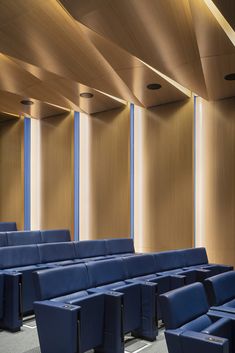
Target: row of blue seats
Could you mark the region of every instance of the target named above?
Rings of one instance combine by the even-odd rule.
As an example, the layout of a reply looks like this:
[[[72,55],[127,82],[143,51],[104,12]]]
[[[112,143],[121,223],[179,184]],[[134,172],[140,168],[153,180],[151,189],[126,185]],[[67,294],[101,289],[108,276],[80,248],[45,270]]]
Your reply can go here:
[[[13,246],[17,246],[35,244],[45,243],[62,242],[67,242],[71,240],[70,235],[70,231],[65,229],[58,229],[56,230],[33,231],[11,231],[5,232],[1,231],[0,234],[0,247]]]
[[[179,250],[152,254],[144,255],[129,256],[134,254],[133,242],[129,239],[113,239],[109,242],[114,247],[112,252],[119,252],[108,256],[96,256],[100,254],[100,245],[103,241],[72,242],[64,243],[44,244],[14,247],[6,247],[0,249],[0,294],[0,327],[15,330],[19,329],[22,323],[22,315],[32,311],[36,294],[32,279],[33,272],[57,266],[66,266],[77,263],[85,262],[93,260],[99,261],[118,256],[126,257],[126,278],[134,278],[138,277],[142,280],[149,281],[158,278],[159,288],[159,293],[161,293],[180,286],[202,280],[207,277],[225,271],[231,270],[231,267],[222,265],[208,264],[206,250],[202,248]],[[86,252],[83,250],[80,254],[81,244],[85,245]],[[94,257],[79,257],[87,255],[87,252]],[[161,314],[159,309],[158,318],[160,318]],[[133,258],[131,262],[128,257]],[[5,284],[5,289],[3,292],[4,282]],[[96,243],[97,247],[93,248]]]
[[[157,331],[156,323],[158,318],[157,294],[166,292],[175,287],[183,286],[188,273],[196,279],[197,275],[201,270],[201,266],[195,264],[195,257],[190,264],[190,269],[179,269],[172,274],[163,272],[156,273],[159,268],[159,257],[162,261],[165,254],[167,259],[177,257],[179,251],[172,251],[163,253],[113,259],[96,262],[91,262],[81,265],[76,265],[34,272],[37,297],[39,301],[35,302],[35,311],[41,348],[44,353],[54,352],[67,353],[73,352],[74,347],[80,342],[82,352],[92,348],[99,349],[98,345],[102,346],[102,351],[106,351],[103,347],[108,346],[107,351],[114,352],[123,352],[123,335],[131,331],[134,335],[151,340],[155,339]],[[197,262],[201,262],[205,253],[205,249],[193,249],[193,253],[200,255]],[[71,333],[75,330],[78,321],[80,327],[90,327],[89,331],[82,329],[71,337]],[[107,337],[102,328],[106,326],[116,328],[111,332],[109,331]],[[218,271],[231,269],[231,267],[218,265]],[[122,305],[123,305],[123,326],[120,321]],[[105,307],[106,300],[115,306],[115,310],[112,306]],[[98,331],[96,325],[98,321],[101,325]],[[119,300],[115,301],[113,297],[118,295]],[[112,320],[116,320],[115,326],[111,325]],[[183,251],[192,253],[192,249],[188,249]],[[103,301],[103,306],[99,305],[99,301]],[[116,312],[115,318],[110,313]],[[109,342],[110,335],[114,338]],[[101,318],[105,319],[101,324]],[[164,266],[169,267],[169,263]]]
[[[204,280],[204,285],[198,283],[166,293],[160,296],[160,300],[162,305],[163,315],[166,328],[165,334],[169,353],[184,353],[188,352],[193,353],[235,353],[235,271],[226,272]]]
[[[0,232],[15,231],[17,231],[17,227],[16,222],[0,222]]]

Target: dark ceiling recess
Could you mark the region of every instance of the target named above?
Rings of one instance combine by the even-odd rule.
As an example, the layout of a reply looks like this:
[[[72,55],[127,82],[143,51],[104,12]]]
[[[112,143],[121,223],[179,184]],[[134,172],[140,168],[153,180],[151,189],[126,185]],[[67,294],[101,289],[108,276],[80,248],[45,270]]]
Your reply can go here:
[[[162,86],[160,84],[156,83],[150,83],[152,84],[148,84],[147,87],[149,90],[157,90],[161,88]]]
[[[94,95],[92,93],[86,92],[82,92],[84,93],[80,93],[80,97],[85,98],[92,98]]]
[[[25,105],[29,106],[34,104],[34,102],[30,100],[22,100],[20,103],[24,105]]]
[[[231,73],[224,76],[225,81],[226,80],[230,81],[235,80],[235,73]]]

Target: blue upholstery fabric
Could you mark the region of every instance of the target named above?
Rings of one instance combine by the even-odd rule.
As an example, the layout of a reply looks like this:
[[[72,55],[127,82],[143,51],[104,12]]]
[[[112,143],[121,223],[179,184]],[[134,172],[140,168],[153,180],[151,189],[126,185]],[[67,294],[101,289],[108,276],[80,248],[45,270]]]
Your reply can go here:
[[[40,231],[18,231],[14,232],[7,232],[7,240],[8,246],[28,245],[33,244],[38,244],[42,242],[41,235]]]
[[[42,300],[54,298],[62,296],[76,292],[81,291],[90,287],[87,270],[86,266],[82,264],[62,267],[40,271],[34,273],[34,279],[36,290],[38,300]]]
[[[209,278],[204,281],[209,300],[211,305],[221,305],[235,298],[235,271],[230,271],[225,273],[212,277]]]
[[[59,229],[57,230],[47,230],[41,231],[42,242],[45,243],[63,242],[67,242],[71,241],[70,232],[69,230],[64,229]]]
[[[8,246],[7,245],[7,239],[6,232],[1,232],[0,235],[0,247]]]
[[[128,278],[138,277],[150,274],[155,274],[156,272],[156,267],[155,263],[154,256],[150,254],[145,254],[147,255],[140,255],[129,257],[123,258],[122,260],[125,266]]]
[[[40,260],[42,263],[57,262],[55,261],[71,260],[75,258],[75,251],[74,244],[71,242],[66,242],[62,243],[57,243],[39,244],[38,247],[40,256]]]
[[[161,295],[160,298],[161,305],[164,321],[167,329],[175,329],[200,316],[207,313],[209,307],[203,285],[200,283],[196,283],[189,286],[183,287]]]
[[[105,240],[89,240],[87,241],[83,241],[75,242],[76,257],[80,258],[101,257],[103,257],[107,255],[106,244]]]
[[[22,246],[6,247],[0,248],[0,269],[12,268],[20,266],[25,266],[35,264],[39,264],[40,262],[38,247],[37,245],[25,245],[27,246]]]
[[[129,239],[121,238],[119,239],[107,239],[106,242],[107,254],[115,255],[116,254],[133,253],[135,252],[134,247],[133,239]]]
[[[185,259],[185,266],[192,266],[196,265],[207,264],[208,263],[207,252],[206,254],[206,249],[202,247],[198,247],[200,248],[195,248],[187,249],[183,250],[184,255]]]
[[[186,264],[184,254],[185,253],[181,250],[174,250],[170,251],[166,251],[153,254],[156,262],[157,270],[156,272],[161,272],[174,269],[178,269],[182,268],[187,265]]]
[[[0,232],[15,231],[17,231],[17,227],[15,222],[0,222]]]
[[[120,281],[124,281],[126,279],[126,275],[123,261],[120,259],[113,259],[109,260],[106,260],[94,262],[93,261],[86,263],[87,268],[90,281],[92,287],[96,287],[111,283]]]

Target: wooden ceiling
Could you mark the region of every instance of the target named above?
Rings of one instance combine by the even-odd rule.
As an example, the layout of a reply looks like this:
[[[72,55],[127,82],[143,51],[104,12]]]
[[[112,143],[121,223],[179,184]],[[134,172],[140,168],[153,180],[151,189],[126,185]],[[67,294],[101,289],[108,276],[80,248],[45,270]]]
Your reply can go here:
[[[73,109],[90,114],[119,107],[129,102],[145,107],[149,107],[188,98],[192,92],[211,100],[235,96],[235,81],[225,81],[224,76],[235,71],[235,52],[234,43],[227,34],[222,24],[216,17],[210,7],[211,0],[127,0],[36,0],[2,0],[0,6],[0,111],[13,113],[22,112],[37,118],[41,118],[54,112]],[[231,26],[232,37],[235,25],[234,0],[214,0],[213,5],[217,6],[222,18]],[[35,105],[30,112],[19,102],[24,98],[33,100]],[[160,90],[148,90],[147,85],[155,82],[161,85]],[[81,98],[80,93],[92,93],[92,98]]]

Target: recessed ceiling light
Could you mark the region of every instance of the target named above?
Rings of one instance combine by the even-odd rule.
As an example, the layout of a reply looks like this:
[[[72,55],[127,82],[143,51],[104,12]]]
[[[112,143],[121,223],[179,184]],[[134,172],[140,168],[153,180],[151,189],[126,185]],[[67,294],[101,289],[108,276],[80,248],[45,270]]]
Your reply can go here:
[[[231,73],[224,76],[225,81],[226,80],[230,81],[235,80],[235,73]]]
[[[148,89],[153,90],[157,90],[161,88],[162,86],[160,84],[156,83],[150,83],[152,84],[148,84],[147,87]]]
[[[29,100],[22,100],[20,103],[23,105],[29,105],[27,106],[32,105],[35,103],[33,101]]]
[[[94,95],[92,93],[88,92],[82,92],[84,93],[80,93],[80,97],[85,98],[92,98]]]

